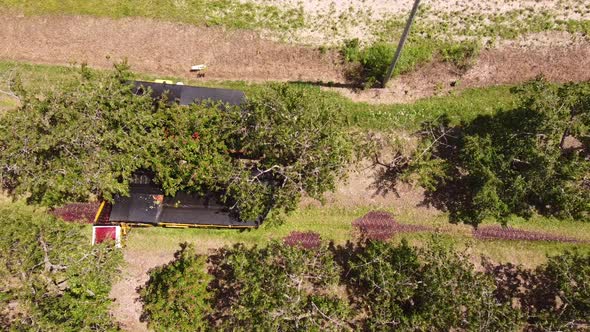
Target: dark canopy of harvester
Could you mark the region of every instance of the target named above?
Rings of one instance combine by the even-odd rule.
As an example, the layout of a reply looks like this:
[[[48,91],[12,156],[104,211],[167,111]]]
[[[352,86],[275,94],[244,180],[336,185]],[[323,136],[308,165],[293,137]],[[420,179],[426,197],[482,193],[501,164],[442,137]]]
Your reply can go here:
[[[254,227],[259,223],[240,221],[232,217],[225,206],[217,201],[213,194],[202,196],[181,192],[172,197],[165,197],[161,188],[154,184],[151,175],[147,172],[137,172],[131,182],[129,197],[116,196],[112,205],[108,205],[99,213],[98,220],[102,223],[125,223],[158,225],[175,224],[194,226],[233,227]],[[147,91],[151,91],[152,98],[158,99],[165,95],[171,101],[184,105],[189,105],[196,102],[210,101],[216,103],[239,105],[245,101],[245,96],[243,92],[235,90],[199,87],[191,86],[135,81],[134,93],[143,94]]]

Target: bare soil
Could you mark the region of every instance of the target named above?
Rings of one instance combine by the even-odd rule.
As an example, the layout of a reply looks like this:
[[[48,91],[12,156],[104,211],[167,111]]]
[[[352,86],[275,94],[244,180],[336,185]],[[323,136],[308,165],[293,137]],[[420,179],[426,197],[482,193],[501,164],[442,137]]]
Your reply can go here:
[[[515,42],[505,44],[495,49],[483,50],[473,67],[464,73],[460,72],[450,64],[441,62],[434,62],[426,65],[413,72],[401,76],[391,81],[387,89],[372,89],[364,91],[356,91],[341,89],[337,90],[356,101],[363,101],[371,103],[400,103],[411,102],[421,98],[437,95],[444,95],[452,91],[458,91],[469,88],[523,83],[540,75],[545,76],[548,80],[557,82],[584,81],[590,80],[590,42],[579,42],[565,45],[549,43],[541,46],[524,46]]]
[[[110,295],[114,299],[114,303],[111,309],[112,314],[115,316],[122,329],[126,331],[148,331],[147,324],[139,320],[142,313],[142,304],[139,299],[138,288],[144,285],[149,278],[147,272],[153,268],[167,263],[173,259],[173,252],[162,252],[157,255],[152,252],[147,254],[126,249],[124,251],[125,266],[120,280],[113,284]]]
[[[522,82],[541,75],[558,82],[590,80],[590,42],[585,40],[563,43],[565,36],[529,36],[519,41],[503,43],[497,48],[483,51],[473,68],[461,74],[452,65],[438,61],[424,66],[413,72],[399,77],[391,81],[387,89],[372,89],[359,92],[346,87],[342,65],[336,50],[320,52],[317,48],[281,43],[263,39],[254,32],[199,27],[141,19],[127,19],[115,20],[103,18],[60,16],[42,17],[20,17],[0,14],[4,26],[0,31],[0,59],[52,64],[65,64],[86,62],[90,66],[100,68],[110,68],[113,62],[127,59],[134,70],[158,75],[175,76],[195,79],[196,74],[188,72],[191,65],[206,64],[208,68],[204,80],[285,81],[301,81],[329,83],[339,83],[345,87],[331,88],[355,100],[376,103],[393,103],[408,102],[425,97],[445,94],[452,90]],[[525,40],[536,40],[533,44],[527,44]]]
[[[302,80],[342,81],[336,52],[321,53],[318,49],[301,46],[289,45],[262,39],[254,32],[201,27],[142,19],[127,19],[115,20],[103,18],[60,16],[36,17],[17,17],[13,15],[0,15],[3,24],[0,30],[0,58],[51,64],[65,64],[85,62],[92,67],[110,68],[114,62],[127,59],[135,71],[164,75],[170,75],[193,78],[197,75],[188,72],[192,65],[205,64],[208,68],[206,72],[207,79],[241,80]]]

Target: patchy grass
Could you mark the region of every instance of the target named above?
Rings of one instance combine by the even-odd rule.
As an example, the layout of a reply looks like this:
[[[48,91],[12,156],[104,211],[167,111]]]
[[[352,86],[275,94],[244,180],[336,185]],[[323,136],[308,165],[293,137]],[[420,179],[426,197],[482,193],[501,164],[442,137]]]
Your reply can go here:
[[[134,252],[143,252],[147,255],[162,252],[172,252],[178,248],[178,244],[184,242],[194,243],[196,248],[203,253],[211,249],[240,242],[250,245],[266,246],[271,240],[280,240],[292,231],[308,232],[306,231],[318,232],[323,240],[333,241],[337,244],[344,244],[353,237],[352,221],[370,211],[370,207],[347,210],[327,207],[325,208],[310,208],[300,209],[287,218],[286,222],[280,226],[264,225],[260,229],[241,231],[237,230],[142,228],[133,228],[126,241],[127,249]],[[510,262],[531,267],[544,262],[547,255],[553,255],[575,249],[590,253],[590,245],[569,243],[487,240],[477,240],[472,237],[470,225],[450,225],[445,215],[439,216],[416,218],[408,218],[409,212],[397,213],[396,219],[403,224],[416,224],[429,226],[439,230],[441,238],[446,242],[452,243],[462,250],[468,249],[476,260],[483,254],[498,262]],[[561,221],[552,232],[559,234],[570,234],[571,229],[578,228],[578,238],[590,240],[590,224]],[[406,238],[411,244],[419,245],[429,240],[433,234],[422,232],[394,236],[393,242]],[[545,225],[554,221],[538,219],[530,222],[528,229],[540,231],[548,231]],[[517,223],[511,225],[517,228]]]
[[[468,89],[456,94],[445,96],[426,98],[410,104],[390,104],[372,105],[364,103],[357,103],[346,101],[347,118],[350,125],[362,128],[380,130],[401,128],[409,130],[417,130],[423,121],[434,119],[444,114],[448,115],[452,122],[456,124],[462,121],[468,121],[482,114],[493,114],[499,110],[513,107],[516,101],[515,96],[511,94],[509,85],[495,87]]]
[[[18,104],[17,100],[11,97],[5,96],[4,96],[0,94],[0,114],[1,114],[5,111],[16,108]]]
[[[289,8],[227,0],[161,0],[157,1],[137,0],[120,1],[116,0],[91,1],[85,0],[0,0],[0,6],[29,15],[84,15],[113,18],[136,17],[142,17],[173,22],[178,22],[201,26],[221,26],[242,29],[255,29],[260,28],[283,31],[303,26],[303,10],[298,7]]]

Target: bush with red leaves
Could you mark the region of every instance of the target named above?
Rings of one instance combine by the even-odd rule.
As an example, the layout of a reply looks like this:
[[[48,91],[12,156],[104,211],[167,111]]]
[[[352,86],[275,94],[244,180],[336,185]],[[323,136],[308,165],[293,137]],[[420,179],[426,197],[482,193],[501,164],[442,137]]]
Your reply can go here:
[[[300,232],[292,231],[288,236],[283,239],[284,244],[291,246],[296,246],[301,247],[307,249],[316,249],[320,247],[321,243],[321,239],[319,234],[314,232]]]
[[[100,204],[99,202],[93,202],[91,203],[75,203],[67,204],[61,207],[53,209],[51,212],[53,215],[65,221],[72,222],[93,223],[95,216]]]
[[[381,211],[372,211],[353,222],[353,226],[359,230],[361,237],[370,240],[377,240],[384,241],[389,239],[397,233],[407,233],[431,230],[428,227],[416,225],[401,224],[394,220],[392,215],[390,213]]]
[[[513,240],[538,241],[548,241],[569,242],[574,243],[583,242],[578,239],[559,235],[516,229],[510,227],[490,226],[485,227],[480,227],[473,230],[473,236],[478,239],[490,239]]]

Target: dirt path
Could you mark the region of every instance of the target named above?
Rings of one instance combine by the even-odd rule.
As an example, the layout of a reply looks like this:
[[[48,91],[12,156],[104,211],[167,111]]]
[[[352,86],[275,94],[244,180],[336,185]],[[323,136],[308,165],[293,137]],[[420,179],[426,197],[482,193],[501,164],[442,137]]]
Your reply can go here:
[[[195,78],[188,70],[191,65],[204,63],[209,67],[205,80],[232,80],[263,81],[267,80],[325,82],[344,83],[340,61],[335,51],[321,52],[316,48],[272,42],[261,38],[253,32],[239,31],[226,31],[216,28],[198,27],[140,19],[128,19],[116,20],[86,17],[26,17],[4,16],[0,15],[4,27],[0,31],[0,59],[56,64],[64,64],[86,62],[91,66],[101,68],[110,68],[113,62],[126,58],[134,70],[153,74]],[[547,36],[530,36],[520,41],[505,43],[500,48],[483,51],[475,66],[465,73],[460,74],[451,65],[439,62],[432,63],[392,81],[388,89],[373,89],[359,92],[346,88],[331,88],[355,100],[376,103],[394,103],[407,102],[434,95],[442,95],[452,90],[522,82],[542,74],[551,80],[560,82],[590,80],[590,42],[583,40],[564,43],[570,36],[553,33]],[[528,46],[525,41],[537,38],[536,42]]]
[[[255,32],[239,31],[225,31],[219,28],[198,27],[143,19],[128,19],[114,20],[103,18],[58,16],[44,17],[18,17],[0,14],[2,25],[0,32],[0,58],[54,64],[62,64],[87,62],[92,67],[110,68],[113,62],[127,58],[134,70],[149,73],[190,77],[196,75],[188,73],[191,65],[207,64],[207,79],[254,80],[309,80],[340,81],[342,77],[337,61],[337,55],[333,52],[322,53],[313,48],[283,44],[261,39]]]
[[[114,299],[114,304],[111,309],[113,314],[123,330],[128,331],[148,331],[147,324],[139,320],[142,312],[142,307],[137,290],[137,288],[145,284],[148,279],[147,271],[157,266],[165,264],[173,259],[173,252],[161,252],[156,255],[152,252],[147,256],[143,253],[125,249],[124,252],[125,266],[120,280],[113,285],[110,296]]]

